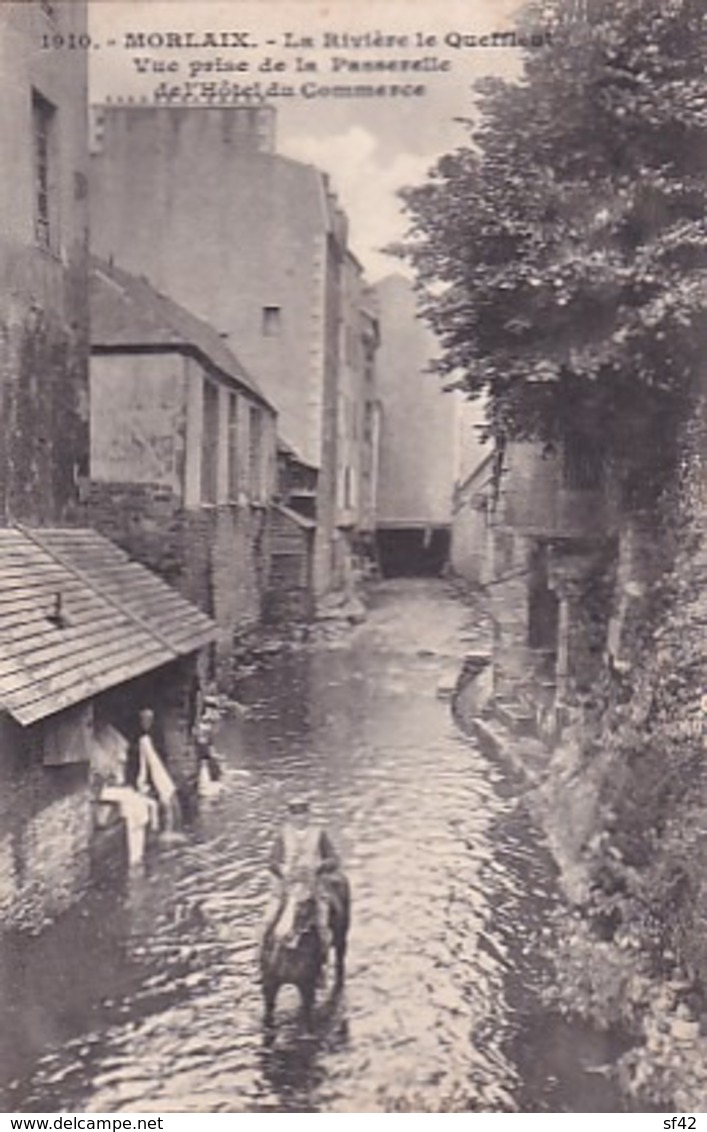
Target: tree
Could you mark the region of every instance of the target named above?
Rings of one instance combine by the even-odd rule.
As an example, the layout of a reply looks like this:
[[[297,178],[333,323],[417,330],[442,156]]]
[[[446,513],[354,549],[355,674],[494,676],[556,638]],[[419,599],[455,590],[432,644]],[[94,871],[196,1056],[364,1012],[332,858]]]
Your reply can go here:
[[[691,409],[700,381],[704,345],[707,249],[707,87],[704,81],[707,32],[703,0],[552,0],[526,8],[522,24],[550,27],[551,44],[528,52],[523,78],[517,84],[489,78],[478,84],[480,122],[467,122],[471,143],[440,159],[427,182],[402,193],[412,226],[400,251],[415,267],[423,310],[442,345],[436,368],[445,381],[463,384],[472,396],[487,395],[489,432],[498,437],[535,437],[549,443],[581,432],[621,469],[623,486],[649,493],[676,468],[680,424]]]

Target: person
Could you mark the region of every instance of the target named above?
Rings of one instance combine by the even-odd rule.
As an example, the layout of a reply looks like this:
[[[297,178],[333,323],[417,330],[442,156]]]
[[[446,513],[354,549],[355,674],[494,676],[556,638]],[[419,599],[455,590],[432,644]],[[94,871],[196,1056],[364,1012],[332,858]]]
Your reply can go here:
[[[126,770],[129,744],[123,735],[108,722],[96,728],[91,757],[91,777],[99,803],[111,807],[116,804],[125,826],[128,863],[131,868],[141,865],[144,857],[147,827],[153,824],[152,817],[158,806],[153,799],[142,794],[127,781]]]
[[[194,749],[197,757],[197,792],[199,796],[205,798],[218,796],[223,789],[222,777],[223,773],[220,760],[214,748],[213,733],[213,723],[205,712],[195,725],[193,732]]]
[[[137,745],[138,755],[138,765],[136,787],[141,794],[148,794],[152,788],[159,803],[163,831],[167,834],[173,834],[178,824],[179,808],[176,786],[155,747],[152,735],[154,716],[152,709],[145,707],[139,713],[140,732]]]
[[[262,926],[261,947],[270,932],[279,928],[283,935],[287,927],[279,922],[285,907],[288,889],[292,884],[301,883],[309,887],[314,894],[317,927],[325,960],[331,943],[329,924],[330,891],[328,881],[339,868],[338,854],[326,830],[312,821],[309,801],[302,796],[290,799],[287,808],[287,816],[273,843],[269,860],[269,868],[273,881],[271,895]]]

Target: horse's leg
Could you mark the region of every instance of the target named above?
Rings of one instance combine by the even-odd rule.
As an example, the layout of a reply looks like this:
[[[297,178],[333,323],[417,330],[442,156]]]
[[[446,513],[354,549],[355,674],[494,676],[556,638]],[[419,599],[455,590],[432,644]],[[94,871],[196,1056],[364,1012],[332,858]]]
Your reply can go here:
[[[345,961],[347,944],[345,935],[341,935],[335,939],[335,989],[339,990],[343,987],[345,979]]]
[[[264,1015],[264,1024],[268,1027],[272,1025],[273,1021],[277,994],[277,985],[272,982],[268,981],[263,983],[263,992],[265,1008]]]
[[[350,891],[346,878],[342,878],[338,893],[338,906],[334,908],[331,920],[332,936],[335,952],[335,989],[340,991],[343,986],[345,979],[345,962],[347,947],[347,939],[350,921]]]
[[[307,982],[299,987],[302,1003],[304,1027],[308,1033],[312,1031],[313,1027],[313,1021],[315,997],[316,992],[314,983]]]

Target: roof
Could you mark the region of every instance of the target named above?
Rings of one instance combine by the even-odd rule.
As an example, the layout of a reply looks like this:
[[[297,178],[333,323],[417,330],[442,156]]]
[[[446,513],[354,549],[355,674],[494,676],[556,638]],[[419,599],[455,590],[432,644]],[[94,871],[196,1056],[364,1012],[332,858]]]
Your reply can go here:
[[[136,563],[110,541],[88,529],[28,529],[11,527],[0,529],[0,707],[25,726],[190,653],[215,639],[218,631],[215,623],[146,568]]]
[[[225,376],[236,382],[275,412],[256,381],[213,327],[154,288],[146,278],[133,275],[115,266],[93,258],[90,279],[91,348],[105,350],[134,349],[138,347],[160,347],[195,353]]]
[[[313,471],[318,471],[317,467],[304,459],[297,450],[297,449],[282,437],[278,435],[277,442],[277,451],[293,462]]]
[[[305,530],[315,530],[317,525],[316,521],[306,517],[284,504],[279,503],[275,505],[275,509],[285,517],[296,525]]]

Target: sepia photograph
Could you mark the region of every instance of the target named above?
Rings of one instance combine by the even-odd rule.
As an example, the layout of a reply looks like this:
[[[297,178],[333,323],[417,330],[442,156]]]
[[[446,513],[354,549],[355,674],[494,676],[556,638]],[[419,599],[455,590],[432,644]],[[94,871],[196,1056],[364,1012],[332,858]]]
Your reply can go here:
[[[8,1121],[7,1129],[187,1129],[211,1114],[677,1114],[652,1126],[689,1132],[707,1107],[707,501],[707,8],[701,0],[7,0],[0,4],[0,1112],[48,1116]]]

